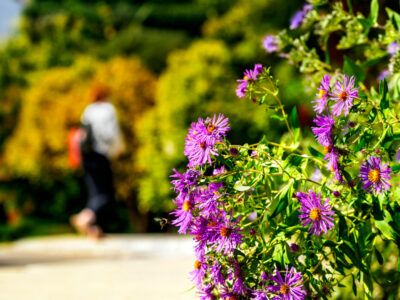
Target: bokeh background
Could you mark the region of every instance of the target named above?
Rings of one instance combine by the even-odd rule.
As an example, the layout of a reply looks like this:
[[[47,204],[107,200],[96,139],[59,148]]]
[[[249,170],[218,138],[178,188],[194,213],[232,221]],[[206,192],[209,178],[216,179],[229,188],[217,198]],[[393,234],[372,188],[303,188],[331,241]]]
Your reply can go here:
[[[284,87],[280,92],[288,109],[296,105],[303,123],[307,125],[310,98],[313,93],[305,88],[296,69],[274,54],[268,55],[261,46],[261,40],[267,34],[275,33],[288,26],[290,17],[304,2],[299,0],[284,1],[278,0],[92,0],[2,0],[0,4],[1,17],[0,80],[0,240],[12,240],[27,236],[71,232],[69,217],[83,208],[86,200],[82,171],[71,169],[68,164],[67,135],[72,125],[77,123],[84,108],[89,102],[90,87],[95,83],[105,83],[111,90],[111,100],[115,104],[127,143],[127,152],[113,163],[118,200],[106,231],[111,232],[149,232],[174,231],[169,225],[160,226],[170,215],[173,195],[169,183],[172,168],[184,167],[183,144],[187,128],[193,120],[216,113],[223,113],[231,119],[230,142],[237,143],[257,141],[265,134],[272,139],[283,130],[279,123],[270,118],[273,112],[239,99],[235,95],[236,79],[241,78],[245,68],[252,68],[255,62],[272,66],[272,72]]]

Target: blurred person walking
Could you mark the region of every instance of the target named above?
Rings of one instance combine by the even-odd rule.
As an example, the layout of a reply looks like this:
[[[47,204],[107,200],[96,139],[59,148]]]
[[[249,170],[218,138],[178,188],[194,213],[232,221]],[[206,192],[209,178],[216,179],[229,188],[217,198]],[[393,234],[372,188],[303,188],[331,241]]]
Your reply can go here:
[[[113,175],[111,167],[110,159],[117,157],[124,151],[124,144],[115,108],[109,101],[109,89],[103,85],[98,84],[93,87],[91,95],[92,103],[85,108],[81,118],[81,140],[80,144],[82,163],[81,161],[85,176],[85,181],[88,193],[88,200],[85,208],[81,212],[71,217],[71,223],[75,228],[79,232],[93,238],[99,238],[103,235],[102,224],[107,216],[107,211],[114,199],[114,194]]]

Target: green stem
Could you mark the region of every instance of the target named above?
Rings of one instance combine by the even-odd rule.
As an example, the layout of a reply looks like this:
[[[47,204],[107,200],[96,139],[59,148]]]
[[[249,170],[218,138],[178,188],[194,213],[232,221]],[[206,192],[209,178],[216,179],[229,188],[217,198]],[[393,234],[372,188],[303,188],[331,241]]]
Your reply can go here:
[[[390,126],[387,126],[382,135],[376,144],[374,145],[373,149],[376,149],[381,143],[385,137],[388,130],[389,130]]]

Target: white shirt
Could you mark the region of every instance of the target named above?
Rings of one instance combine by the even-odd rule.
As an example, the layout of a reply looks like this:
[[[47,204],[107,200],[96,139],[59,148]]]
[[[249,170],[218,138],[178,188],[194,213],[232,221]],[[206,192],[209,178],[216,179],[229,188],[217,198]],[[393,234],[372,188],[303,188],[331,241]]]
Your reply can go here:
[[[108,157],[112,157],[120,153],[123,149],[124,145],[119,125],[115,108],[111,103],[104,101],[95,102],[87,106],[83,113],[81,120],[83,124],[87,124],[91,126],[93,137],[93,147],[95,151]]]

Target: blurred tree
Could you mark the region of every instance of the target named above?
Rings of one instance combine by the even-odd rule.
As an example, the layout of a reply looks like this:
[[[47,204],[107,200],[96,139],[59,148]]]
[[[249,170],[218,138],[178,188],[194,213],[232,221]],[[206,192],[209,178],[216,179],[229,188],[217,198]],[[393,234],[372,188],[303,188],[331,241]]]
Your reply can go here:
[[[201,1],[157,0],[137,1],[90,1],[68,0],[53,1],[47,0],[33,0],[24,9],[21,30],[28,36],[31,43],[36,46],[44,44],[49,45],[47,67],[71,64],[76,54],[83,53],[87,54],[90,48],[90,54],[104,58],[109,58],[115,55],[136,53],[152,70],[161,71],[165,65],[165,60],[168,53],[174,49],[186,46],[191,38],[200,36],[202,25],[210,12],[218,12],[229,7],[228,5],[207,5]]]

